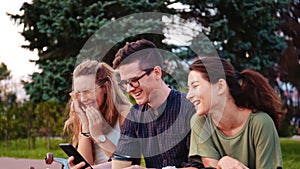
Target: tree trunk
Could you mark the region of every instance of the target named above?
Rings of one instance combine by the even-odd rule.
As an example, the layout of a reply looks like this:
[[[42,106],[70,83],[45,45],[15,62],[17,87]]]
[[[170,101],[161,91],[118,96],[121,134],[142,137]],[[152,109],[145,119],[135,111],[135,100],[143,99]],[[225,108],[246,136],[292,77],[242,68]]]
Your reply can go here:
[[[50,122],[48,119],[47,126],[47,147],[49,151],[50,149]]]
[[[5,137],[5,141],[6,147],[9,147],[9,133],[10,135],[9,130],[9,115],[7,111],[6,112],[6,123],[5,132],[6,136]]]
[[[31,148],[30,140],[31,136],[30,133],[31,129],[31,125],[30,118],[27,123],[27,149],[30,150]]]

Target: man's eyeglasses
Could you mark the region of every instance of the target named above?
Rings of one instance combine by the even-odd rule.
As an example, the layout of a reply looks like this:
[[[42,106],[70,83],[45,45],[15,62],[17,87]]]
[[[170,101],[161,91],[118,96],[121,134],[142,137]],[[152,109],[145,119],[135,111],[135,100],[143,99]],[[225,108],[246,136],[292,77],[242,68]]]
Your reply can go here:
[[[150,68],[143,71],[147,71],[145,73],[138,77],[130,79],[126,81],[121,81],[119,84],[122,89],[125,90],[127,89],[128,84],[132,87],[136,88],[140,86],[139,80],[145,76],[145,75],[149,75],[154,69],[155,68]]]

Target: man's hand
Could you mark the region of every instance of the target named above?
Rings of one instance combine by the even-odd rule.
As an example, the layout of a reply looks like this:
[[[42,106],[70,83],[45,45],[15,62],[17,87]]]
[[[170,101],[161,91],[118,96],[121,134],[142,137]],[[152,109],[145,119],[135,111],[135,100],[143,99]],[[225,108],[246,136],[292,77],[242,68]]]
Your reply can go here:
[[[221,158],[218,163],[217,168],[218,169],[250,169],[244,165],[244,164],[237,160],[233,158],[228,156],[225,156]]]

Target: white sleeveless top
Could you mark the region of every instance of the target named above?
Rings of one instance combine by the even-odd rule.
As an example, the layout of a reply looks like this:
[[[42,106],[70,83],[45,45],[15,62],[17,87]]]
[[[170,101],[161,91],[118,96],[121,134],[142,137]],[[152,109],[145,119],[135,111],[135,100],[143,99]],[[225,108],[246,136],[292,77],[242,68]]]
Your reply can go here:
[[[94,153],[94,165],[102,163],[107,162],[109,158],[103,151],[100,146],[95,143],[93,143]],[[117,145],[118,141],[120,137],[120,130],[119,119],[118,119],[114,128],[107,134],[106,135],[107,139],[108,139],[115,145]]]

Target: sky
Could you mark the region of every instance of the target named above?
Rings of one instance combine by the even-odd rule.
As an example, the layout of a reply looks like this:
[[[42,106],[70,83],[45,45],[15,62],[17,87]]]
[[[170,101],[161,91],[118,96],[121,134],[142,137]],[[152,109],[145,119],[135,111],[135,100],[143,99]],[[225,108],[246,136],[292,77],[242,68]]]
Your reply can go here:
[[[22,14],[19,10],[24,2],[31,2],[31,0],[10,0],[8,1],[0,1],[0,21],[1,25],[0,30],[0,61],[6,64],[11,73],[13,79],[17,79],[28,75],[33,73],[34,71],[38,71],[37,65],[36,67],[34,63],[28,61],[31,60],[37,60],[38,58],[37,53],[30,51],[27,49],[21,48],[21,45],[28,44],[20,33],[22,30],[22,26],[14,23],[6,14],[6,13],[18,14]]]

